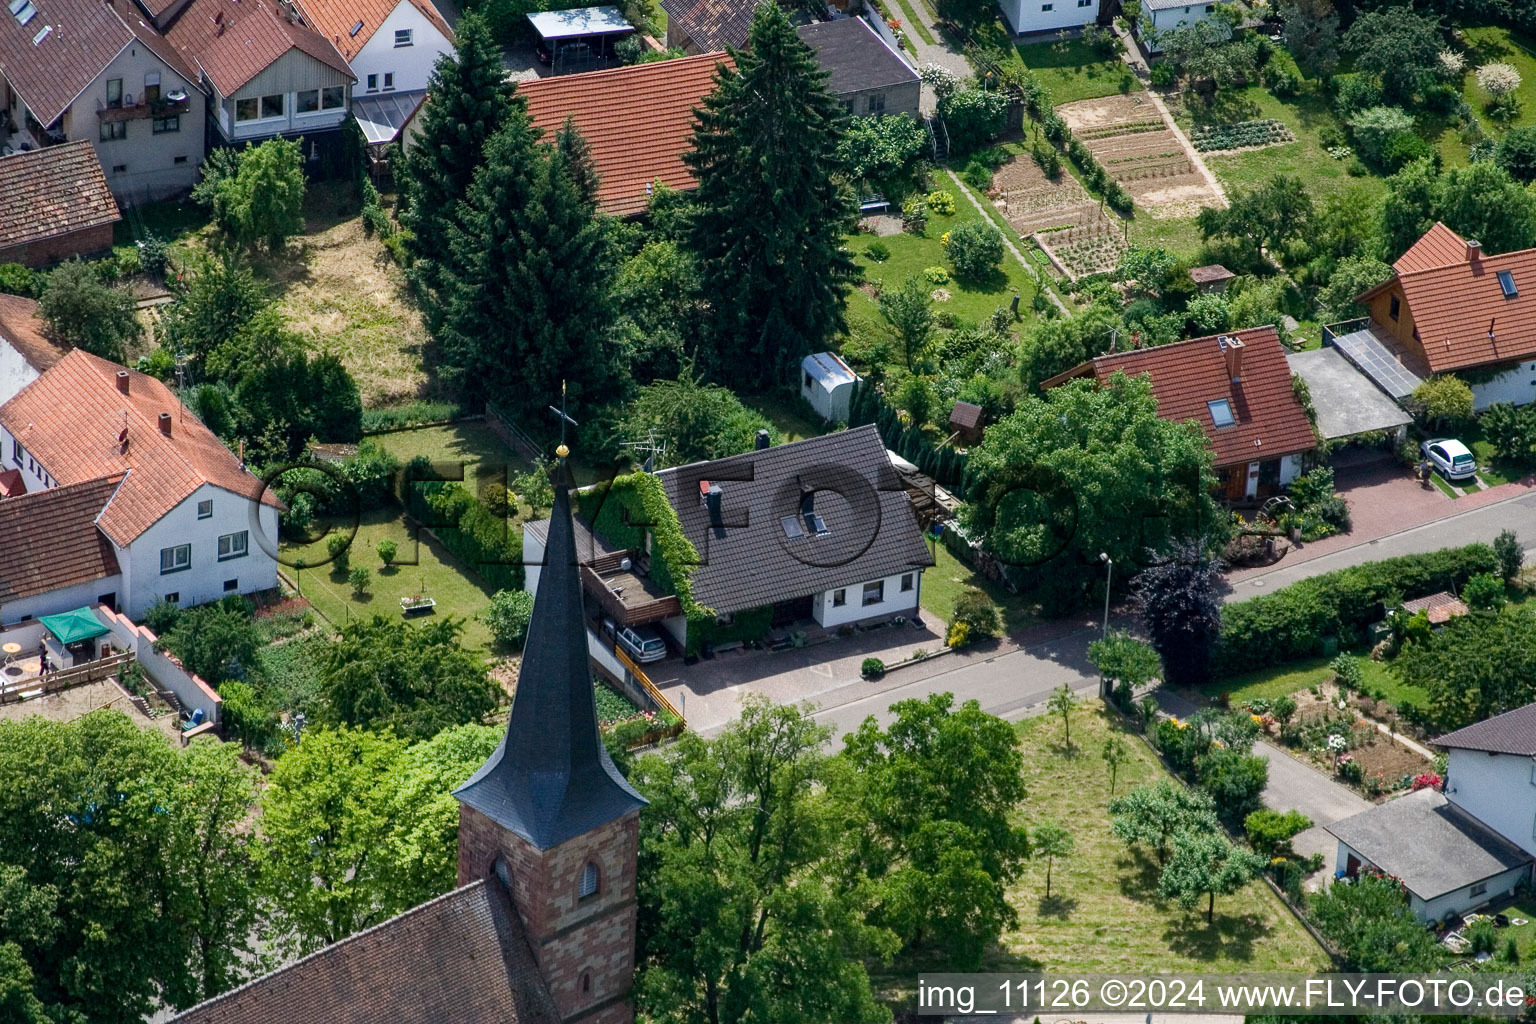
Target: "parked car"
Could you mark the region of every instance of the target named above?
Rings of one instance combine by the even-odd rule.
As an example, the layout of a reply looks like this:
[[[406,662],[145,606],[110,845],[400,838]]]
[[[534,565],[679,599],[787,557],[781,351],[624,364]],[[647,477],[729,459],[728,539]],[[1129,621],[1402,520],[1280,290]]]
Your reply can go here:
[[[552,53],[549,47],[541,40],[535,42],[534,46],[536,57],[538,62],[546,66],[552,66]]]
[[[618,631],[617,642],[634,660],[643,664],[663,659],[668,654],[665,639],[655,629],[648,627],[629,627],[625,626]]]
[[[1432,439],[1424,441],[1421,445],[1421,452],[1442,475],[1449,480],[1463,480],[1473,478],[1478,470],[1474,455],[1463,443],[1454,439]]]

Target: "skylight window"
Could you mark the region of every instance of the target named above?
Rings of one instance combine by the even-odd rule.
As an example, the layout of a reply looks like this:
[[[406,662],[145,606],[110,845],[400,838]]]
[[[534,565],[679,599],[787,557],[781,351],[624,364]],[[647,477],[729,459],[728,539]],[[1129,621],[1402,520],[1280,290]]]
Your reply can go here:
[[[798,517],[794,516],[781,517],[781,525],[785,534],[786,538],[791,540],[800,538],[804,535],[800,525]]]
[[[1514,280],[1512,272],[1506,270],[1502,270],[1497,272],[1499,283],[1504,296],[1509,299],[1518,295],[1518,289]]]
[[[1214,425],[1218,427],[1232,426],[1235,422],[1235,417],[1229,400],[1224,399],[1207,402]]]
[[[815,536],[825,536],[829,531],[824,521],[819,515],[814,512],[806,512],[803,517],[807,531]]]
[[[37,11],[31,0],[20,0],[19,3],[13,0],[10,7],[19,24],[25,26],[35,17]]]
[[[364,22],[359,19],[351,29],[349,33],[349,37],[355,37],[360,32],[363,27]]]
[[[34,46],[40,44],[52,31],[52,26],[48,25],[43,27],[33,38],[32,42]]]

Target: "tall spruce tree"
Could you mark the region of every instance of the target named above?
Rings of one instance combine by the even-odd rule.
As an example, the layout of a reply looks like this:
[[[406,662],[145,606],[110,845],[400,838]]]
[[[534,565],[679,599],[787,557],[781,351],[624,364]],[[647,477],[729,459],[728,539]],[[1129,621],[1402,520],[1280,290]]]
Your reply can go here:
[[[595,209],[596,180],[585,143],[568,123],[547,146],[539,143],[525,113],[518,109],[486,148],[486,162],[470,189],[452,233],[449,296],[441,338],[448,368],[471,389],[512,407],[545,405],[567,379],[574,397],[607,393],[620,378],[611,314],[612,261],[607,226]]]
[[[424,109],[417,143],[405,155],[401,185],[403,196],[400,218],[410,233],[406,242],[413,261],[411,274],[429,328],[435,333],[441,325],[444,302],[444,265],[451,256],[449,228],[483,158],[484,147],[513,111],[523,107],[504,71],[501,48],[494,42],[483,16],[468,11],[457,25],[455,51],[439,56],[429,82],[430,101]]]
[[[856,270],[841,241],[854,216],[850,198],[834,179],[842,113],[810,48],[800,40],[785,10],[776,3],[757,6],[746,50],[731,54],[737,67],[718,70],[717,85],[698,112],[693,151],[683,157],[699,182],[689,237],[700,264],[704,298],[709,310],[706,335],[713,346],[712,361],[720,376],[740,386],[767,388],[791,379],[794,365],[844,327],[844,300]]]

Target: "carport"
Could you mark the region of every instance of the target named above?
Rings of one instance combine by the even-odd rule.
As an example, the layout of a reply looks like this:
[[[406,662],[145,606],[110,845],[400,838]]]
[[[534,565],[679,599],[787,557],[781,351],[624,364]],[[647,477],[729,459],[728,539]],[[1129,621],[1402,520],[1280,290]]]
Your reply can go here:
[[[1394,446],[1404,439],[1411,416],[1335,348],[1326,348],[1286,354],[1292,373],[1300,376],[1306,383],[1316,415],[1317,428],[1325,440],[1346,439],[1366,434],[1390,431],[1394,434]]]
[[[613,45],[618,39],[634,33],[635,29],[616,6],[600,6],[565,10],[536,12],[526,15],[540,40],[541,52],[555,75],[587,71],[606,67],[614,59]]]

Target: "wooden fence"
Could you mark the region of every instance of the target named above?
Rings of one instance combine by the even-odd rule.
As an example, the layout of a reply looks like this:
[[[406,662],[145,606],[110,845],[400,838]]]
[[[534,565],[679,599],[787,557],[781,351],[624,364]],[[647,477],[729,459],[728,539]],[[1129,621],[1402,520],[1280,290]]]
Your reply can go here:
[[[8,684],[4,691],[0,693],[0,705],[10,704],[34,697],[52,695],[74,687],[102,681],[118,674],[122,667],[136,660],[132,652],[123,652],[79,666],[48,672],[33,680]]]
[[[681,712],[654,684],[643,670],[627,654],[622,648],[615,646],[614,652],[620,662],[648,696],[655,702],[657,706],[677,719],[676,724],[666,727],[652,730],[639,739],[638,745],[648,745],[678,735],[686,728],[686,722]]]

